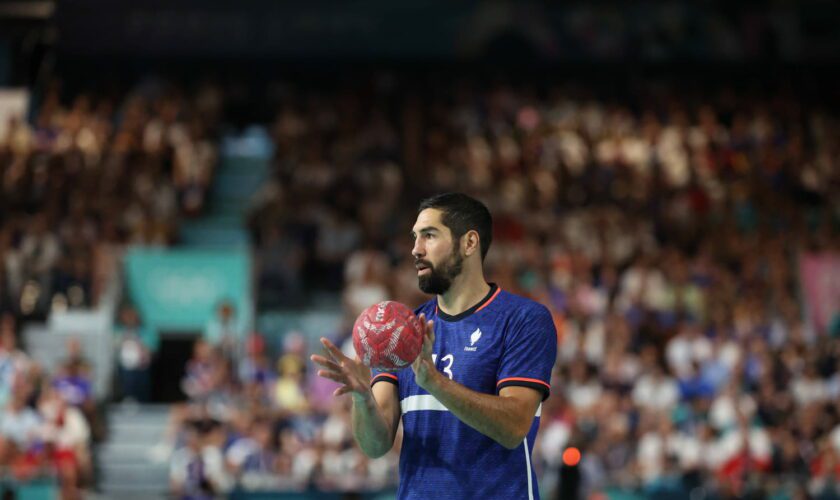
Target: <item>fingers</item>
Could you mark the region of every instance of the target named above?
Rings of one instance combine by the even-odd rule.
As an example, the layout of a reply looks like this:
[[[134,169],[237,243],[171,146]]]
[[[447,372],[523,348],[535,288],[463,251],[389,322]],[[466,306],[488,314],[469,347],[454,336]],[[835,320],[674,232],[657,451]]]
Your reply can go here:
[[[321,377],[325,378],[341,383],[347,383],[348,379],[345,375],[331,371],[327,370],[320,370],[316,373]]]
[[[423,348],[424,352],[430,356],[434,348],[434,341],[435,337],[434,332],[434,325],[432,320],[425,322],[425,329],[423,341]]]
[[[425,313],[420,313],[418,319],[423,326],[425,330],[424,338],[430,338],[433,343],[435,336],[434,333],[434,321],[426,319]]]
[[[309,359],[327,369],[323,370],[318,370],[317,375],[340,383],[347,383],[348,378],[342,366],[322,356],[312,354]]]
[[[354,391],[353,390],[350,386],[345,385],[333,391],[334,396],[340,396]]]
[[[314,362],[315,362],[327,369],[317,371],[317,375],[337,381],[342,382],[347,380],[347,374],[342,368],[342,367],[322,356],[317,355],[313,355],[309,357]]]
[[[310,356],[311,361],[312,361],[330,370],[337,372],[341,371],[340,365],[322,356],[318,355],[314,355]]]
[[[434,348],[434,343],[432,337],[431,339],[428,335],[424,338],[423,343],[422,354],[426,357],[430,358],[433,352]]]
[[[341,371],[341,365],[323,356],[319,355],[313,355],[309,357],[312,361],[324,367],[334,371]]]
[[[334,344],[327,339],[322,337],[321,342],[324,346],[326,348],[327,352],[334,361],[339,364],[347,358]]]
[[[347,364],[353,361],[342,353],[336,346],[326,339],[322,337],[321,341],[331,359],[315,354],[310,356],[311,361],[315,362],[325,368],[317,371],[318,376],[337,382],[343,385],[334,391],[334,396],[339,396],[355,391],[351,386],[352,375],[348,368]],[[357,355],[356,363],[360,363]]]

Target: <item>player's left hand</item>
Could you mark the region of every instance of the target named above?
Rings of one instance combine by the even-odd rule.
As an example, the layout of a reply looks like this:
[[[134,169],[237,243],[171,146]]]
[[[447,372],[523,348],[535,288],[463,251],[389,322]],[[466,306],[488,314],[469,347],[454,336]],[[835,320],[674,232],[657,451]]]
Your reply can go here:
[[[415,376],[415,381],[420,387],[425,389],[432,377],[438,374],[432,355],[435,337],[433,320],[426,320],[425,314],[421,313],[419,319],[425,328],[423,345],[420,353],[411,366]]]

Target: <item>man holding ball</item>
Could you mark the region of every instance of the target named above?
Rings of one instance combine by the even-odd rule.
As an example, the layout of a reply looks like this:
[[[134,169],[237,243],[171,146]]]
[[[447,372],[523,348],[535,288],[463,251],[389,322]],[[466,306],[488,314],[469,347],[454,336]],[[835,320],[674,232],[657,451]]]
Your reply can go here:
[[[321,339],[330,358],[313,354],[311,359],[323,367],[317,374],[343,384],[335,395],[350,394],[353,399],[352,421],[355,438],[365,454],[376,459],[392,449],[400,417],[404,426],[398,499],[427,499],[431,498],[534,499],[540,498],[531,456],[539,424],[541,404],[549,395],[551,372],[556,358],[557,340],[553,320],[545,307],[533,301],[504,291],[484,280],[483,262],[492,240],[492,217],[482,202],[460,193],[446,193],[422,201],[413,230],[415,261],[420,289],[437,296],[416,310],[426,332],[422,349],[407,371],[373,373],[361,361],[347,358],[328,339]]]

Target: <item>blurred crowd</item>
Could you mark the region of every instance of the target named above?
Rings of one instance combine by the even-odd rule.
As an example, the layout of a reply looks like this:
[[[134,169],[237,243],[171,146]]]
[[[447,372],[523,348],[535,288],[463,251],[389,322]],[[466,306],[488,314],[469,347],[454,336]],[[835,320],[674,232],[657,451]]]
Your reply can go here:
[[[840,317],[814,329],[797,268],[803,253],[840,254],[840,117],[826,105],[794,91],[674,82],[606,91],[555,84],[507,84],[457,78],[421,81],[381,74],[362,85],[271,85],[264,102],[279,109],[270,133],[275,147],[272,179],[254,197],[250,214],[260,298],[270,289],[275,301],[261,307],[301,307],[310,291],[331,291],[342,296],[344,324],[333,336],[351,354],[350,325],[362,308],[388,298],[414,306],[429,298],[418,291],[409,235],[419,199],[435,192],[461,190],[482,199],[495,215],[494,243],[485,263],[487,278],[509,291],[532,297],[551,308],[558,330],[559,356],[534,458],[547,496],[564,488],[563,449],[573,445],[582,451],[578,489],[589,494],[616,487],[686,496],[695,489],[739,498],[785,487],[815,496],[837,494],[840,468]],[[5,409],[0,425],[0,464],[25,476],[51,459],[70,498],[89,474],[90,384],[75,347],[57,374],[46,374],[17,349],[18,318],[43,318],[50,310],[94,305],[106,273],[102,247],[136,243],[166,245],[177,242],[178,220],[201,213],[217,156],[218,128],[224,120],[222,91],[208,84],[191,91],[150,83],[118,97],[78,95],[66,105],[58,87],[48,89],[32,121],[14,120],[0,139],[0,391]],[[379,460],[367,460],[352,443],[348,400],[332,398],[333,383],[317,378],[306,360],[312,346],[307,337],[289,333],[275,350],[260,335],[230,329],[231,306],[223,306],[194,350],[181,386],[188,400],[173,409],[166,440],[152,450],[152,458],[170,461],[172,490],[184,495],[251,489],[373,490],[395,486],[398,448]],[[127,307],[118,318],[123,332],[117,352],[125,396],[148,400],[150,352],[141,340],[139,317]]]
[[[416,305],[427,298],[418,293],[409,237],[417,200],[427,194],[458,189],[481,198],[494,213],[495,237],[485,265],[489,280],[548,305],[556,318],[560,347],[552,395],[543,412],[543,429],[536,454],[547,492],[561,488],[562,451],[570,444],[582,449],[580,488],[591,494],[615,486],[687,496],[692,489],[738,497],[781,489],[830,497],[840,480],[840,317],[819,331],[813,327],[797,272],[802,254],[840,252],[840,118],[827,106],[789,90],[694,85],[688,82],[607,93],[559,85],[479,84],[455,79],[420,90],[384,76],[365,88],[335,90],[282,88],[273,134],[277,148],[274,180],[256,198],[252,220],[267,284],[296,292],[306,285],[342,289],[347,325],[366,305],[388,298]]]
[[[284,339],[278,356],[272,356],[263,337],[255,334],[246,337],[244,357],[233,356],[222,341],[215,343],[202,339],[196,341],[181,386],[189,401],[173,408],[165,441],[150,449],[151,460],[169,460],[171,492],[180,498],[201,498],[244,490],[293,491],[379,491],[396,485],[398,446],[382,459],[370,460],[355,446],[350,425],[349,401],[333,399],[334,385],[316,376],[306,366],[308,348],[306,338],[302,334],[290,333]]]
[[[80,498],[80,487],[91,487],[94,481],[89,442],[104,435],[103,421],[97,415],[90,370],[77,342],[68,347],[67,363],[47,372],[16,347],[20,343],[23,321],[45,319],[51,312],[95,306],[111,274],[119,270],[112,250],[131,244],[168,245],[176,242],[178,222],[202,211],[216,160],[218,126],[222,111],[222,92],[206,83],[187,94],[186,88],[149,80],[127,92],[112,90],[73,94],[70,100],[57,82],[40,95],[32,119],[12,118],[0,139],[0,316],[3,320],[0,360],[0,471],[20,482],[45,476],[58,478],[62,498]],[[144,401],[148,396],[149,352],[138,332],[139,318],[129,309],[122,312],[118,356],[123,394]]]
[[[50,478],[57,481],[62,500],[81,500],[83,489],[92,487],[93,465],[91,454],[91,444],[97,437],[101,437],[102,421],[98,416],[93,390],[91,366],[83,355],[80,343],[74,339],[69,340],[63,360],[52,368],[43,367],[18,347],[15,318],[9,314],[0,315],[0,416],[0,475],[7,481],[26,482],[35,479]]]
[[[139,244],[168,245],[176,240],[178,219],[196,214],[202,209],[217,155],[217,129],[223,105],[221,92],[213,85],[202,85],[189,95],[183,88],[150,80],[128,92],[106,91],[74,94],[71,100],[63,99],[61,84],[52,84],[40,97],[33,120],[13,118],[0,141],[0,310],[25,318],[43,318],[50,310],[92,306],[103,289],[105,274],[113,271],[104,255],[108,246]]]

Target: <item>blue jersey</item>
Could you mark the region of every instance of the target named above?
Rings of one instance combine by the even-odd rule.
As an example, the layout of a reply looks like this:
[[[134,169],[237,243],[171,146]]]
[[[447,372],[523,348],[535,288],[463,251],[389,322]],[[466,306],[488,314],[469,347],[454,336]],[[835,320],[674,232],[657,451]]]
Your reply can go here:
[[[479,498],[483,500],[538,499],[539,493],[531,456],[539,424],[540,405],[527,436],[517,448],[510,450],[462,422],[435,398],[416,384],[411,368],[394,373],[376,372],[371,383],[388,382],[397,384],[402,415],[403,437],[399,471],[400,477],[398,499],[458,498],[463,499]],[[495,394],[507,386],[525,386],[541,392],[544,400],[549,396],[551,372],[556,359],[557,345],[556,331],[549,311],[539,303],[501,290],[493,285],[487,296],[472,308],[456,316],[451,316],[439,311],[435,299],[425,303],[415,312],[434,320],[435,338],[433,356],[437,369],[453,380],[477,392]]]

